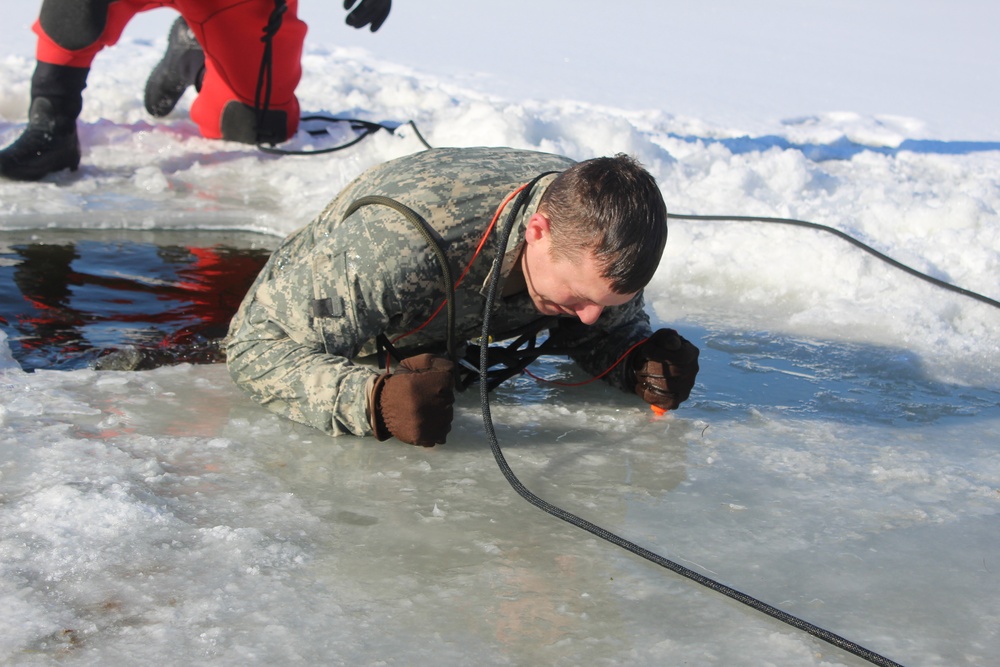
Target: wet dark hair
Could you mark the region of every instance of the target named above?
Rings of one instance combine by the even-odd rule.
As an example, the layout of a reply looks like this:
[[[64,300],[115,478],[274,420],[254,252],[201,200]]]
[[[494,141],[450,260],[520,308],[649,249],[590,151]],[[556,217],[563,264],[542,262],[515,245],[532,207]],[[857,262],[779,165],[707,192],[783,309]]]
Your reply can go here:
[[[584,252],[591,252],[616,293],[629,294],[640,291],[650,282],[658,266],[667,240],[667,210],[660,191],[654,179],[642,165],[628,155],[620,154],[613,157],[601,157],[579,162],[557,176],[542,195],[538,210],[549,219],[552,238],[551,252],[560,259],[576,259]]]

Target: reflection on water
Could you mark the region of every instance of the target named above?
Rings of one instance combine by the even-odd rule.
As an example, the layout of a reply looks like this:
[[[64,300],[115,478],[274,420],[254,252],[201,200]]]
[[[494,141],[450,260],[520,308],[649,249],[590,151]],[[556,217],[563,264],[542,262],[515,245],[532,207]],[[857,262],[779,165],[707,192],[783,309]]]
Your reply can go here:
[[[221,360],[218,342],[225,334],[230,319],[278,240],[267,236],[241,232],[99,230],[95,231],[33,230],[0,234],[0,326],[7,335],[13,356],[25,370],[82,368],[139,369],[174,363],[213,363]]]

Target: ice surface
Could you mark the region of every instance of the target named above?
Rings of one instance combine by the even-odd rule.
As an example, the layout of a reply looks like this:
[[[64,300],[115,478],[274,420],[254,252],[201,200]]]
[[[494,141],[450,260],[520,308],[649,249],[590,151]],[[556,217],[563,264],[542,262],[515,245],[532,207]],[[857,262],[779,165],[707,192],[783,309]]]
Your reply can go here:
[[[448,445],[427,450],[364,439],[332,439],[269,414],[238,393],[221,366],[178,366],[140,373],[23,371],[0,343],[0,662],[11,665],[258,664],[613,665],[859,665],[863,662],[536,511],[509,489],[487,450],[476,393],[462,395]],[[700,385],[682,410],[662,418],[602,384],[567,390],[522,379],[498,391],[491,407],[499,439],[516,474],[538,495],[669,558],[911,666],[987,666],[1000,654],[1000,385],[997,310],[906,276],[832,236],[809,230],[746,223],[674,221],[665,260],[646,295],[656,324],[675,326],[702,347]],[[303,108],[399,122],[413,119],[433,145],[505,144],[584,157],[621,151],[633,152],[658,177],[671,212],[787,216],[832,225],[925,273],[1000,298],[1000,156],[997,130],[996,9],[976,3],[907,5],[849,3],[843,11],[713,2],[698,12],[648,4],[644,24],[663,27],[670,50],[649,62],[684,85],[673,90],[613,57],[571,51],[579,32],[535,28],[515,34],[520,48],[502,49],[507,11],[478,54],[462,34],[468,68],[500,63],[477,79],[452,56],[450,65],[386,54],[339,47],[341,12],[302,4],[313,27],[301,88]],[[0,183],[0,226],[7,230],[45,227],[250,230],[281,236],[304,224],[345,183],[368,166],[421,148],[412,132],[378,133],[347,152],[312,158],[266,156],[250,148],[200,139],[185,109],[159,121],[146,117],[138,91],[161,52],[170,12],[156,12],[156,30],[127,37],[94,65],[81,122],[84,156],[81,172],[31,184]],[[14,138],[23,124],[32,62],[20,31],[0,65],[0,143]],[[465,17],[452,2],[417,16],[399,2],[382,33],[365,35],[374,50],[408,32],[426,36]],[[532,60],[531,37],[545,35],[567,60]],[[623,87],[651,90],[648,103],[594,97]],[[542,376],[581,379],[573,365],[545,359]],[[605,21],[602,45],[617,36],[617,17]],[[587,86],[567,75],[588,62]]]

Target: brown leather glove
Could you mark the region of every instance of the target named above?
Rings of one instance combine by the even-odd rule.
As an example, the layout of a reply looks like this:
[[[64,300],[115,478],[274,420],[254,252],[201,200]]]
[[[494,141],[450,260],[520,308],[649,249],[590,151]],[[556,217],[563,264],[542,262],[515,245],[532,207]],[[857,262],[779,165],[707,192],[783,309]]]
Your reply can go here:
[[[446,435],[450,430],[453,417],[454,389],[454,364],[449,360],[430,354],[422,354],[402,360],[396,371],[378,376],[369,397],[369,410],[373,432],[376,438],[381,441],[393,436],[406,443],[425,446],[445,443]]]
[[[632,353],[630,361],[634,370],[635,380],[634,392],[647,402],[662,409],[669,410],[675,409],[688,398],[699,369],[698,360],[700,350],[672,329],[659,329],[641,346]]]

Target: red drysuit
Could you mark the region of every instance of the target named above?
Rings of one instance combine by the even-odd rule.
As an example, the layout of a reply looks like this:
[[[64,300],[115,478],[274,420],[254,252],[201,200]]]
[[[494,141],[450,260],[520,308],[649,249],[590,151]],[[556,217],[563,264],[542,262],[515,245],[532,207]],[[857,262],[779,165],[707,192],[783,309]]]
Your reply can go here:
[[[37,61],[58,65],[88,68],[99,51],[117,42],[126,25],[136,13],[162,7],[170,7],[180,12],[202,46],[206,56],[205,73],[200,92],[191,107],[190,114],[206,138],[221,139],[221,115],[226,104],[234,99],[253,108],[264,45],[261,38],[275,4],[274,0],[112,0],[107,3],[106,21],[97,39],[80,48],[70,49],[60,45],[46,33],[41,20],[36,21],[33,28],[38,36]],[[286,112],[289,138],[296,132],[299,120],[299,104],[294,92],[301,77],[301,56],[307,25],[296,17],[298,0],[287,0],[287,10],[272,43],[272,84],[269,109]],[[88,8],[100,7],[104,3],[90,2]]]

